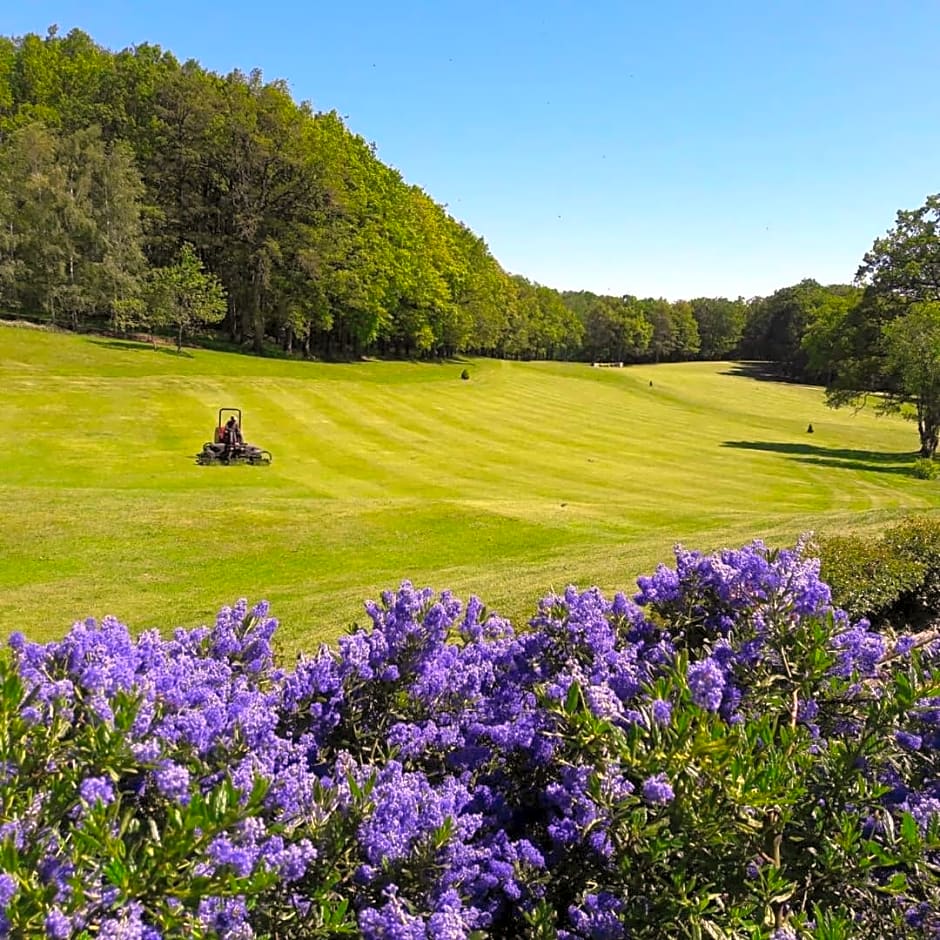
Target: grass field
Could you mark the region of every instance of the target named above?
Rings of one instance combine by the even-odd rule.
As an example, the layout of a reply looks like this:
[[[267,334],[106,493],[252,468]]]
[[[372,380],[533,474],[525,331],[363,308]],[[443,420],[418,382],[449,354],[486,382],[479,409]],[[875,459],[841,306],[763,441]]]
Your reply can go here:
[[[478,596],[513,619],[529,615],[542,594],[570,583],[631,591],[635,576],[670,558],[674,542],[707,550],[760,537],[779,545],[810,529],[825,533],[875,525],[904,513],[940,507],[940,484],[911,476],[917,430],[901,420],[826,409],[819,389],[760,381],[733,364],[697,363],[602,370],[579,364],[498,362],[309,364],[195,350],[183,353],[97,337],[81,337],[0,325],[0,392],[4,437],[0,469],[0,609],[4,634],[19,628],[36,640],[59,637],[75,619],[113,613],[136,629],[200,624],[235,598],[268,599],[281,622],[280,643],[287,652],[311,647],[363,618],[361,602],[404,580]],[[271,467],[199,467],[194,461],[222,405],[243,407],[245,438],[275,453]],[[472,380],[458,378],[466,365]]]

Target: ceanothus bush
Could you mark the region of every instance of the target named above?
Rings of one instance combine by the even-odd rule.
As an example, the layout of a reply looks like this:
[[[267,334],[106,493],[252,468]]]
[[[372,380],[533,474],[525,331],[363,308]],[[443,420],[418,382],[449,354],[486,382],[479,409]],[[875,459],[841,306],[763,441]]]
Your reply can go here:
[[[529,624],[518,630],[480,604],[405,584],[365,607],[371,623],[283,669],[270,646],[276,627],[265,605],[224,608],[213,627],[133,636],[117,620],[79,622],[61,642],[38,645],[14,634],[0,666],[0,936],[260,938],[560,938],[566,940],[679,937],[763,938],[940,937],[937,866],[940,861],[940,651],[932,633],[889,637],[833,608],[816,562],[797,549],[773,551],[759,543],[709,556],[677,549],[675,568],[660,566],[633,598],[571,588],[542,600]]]

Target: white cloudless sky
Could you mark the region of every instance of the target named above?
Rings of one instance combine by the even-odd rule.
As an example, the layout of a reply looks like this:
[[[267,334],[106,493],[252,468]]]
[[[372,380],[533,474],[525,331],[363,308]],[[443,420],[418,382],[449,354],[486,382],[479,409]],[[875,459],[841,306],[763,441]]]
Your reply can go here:
[[[481,235],[506,269],[552,287],[671,298],[763,295],[809,276],[825,283],[851,281],[866,249],[892,226],[898,208],[915,208],[940,187],[940,5],[933,0],[696,0],[520,0],[360,2],[145,2],[141,0],[20,0],[0,10],[0,32],[12,36],[78,28],[109,49],[151,42],[215,71],[261,69],[267,79],[285,78],[297,99],[343,115],[350,129],[376,144],[378,155]]]

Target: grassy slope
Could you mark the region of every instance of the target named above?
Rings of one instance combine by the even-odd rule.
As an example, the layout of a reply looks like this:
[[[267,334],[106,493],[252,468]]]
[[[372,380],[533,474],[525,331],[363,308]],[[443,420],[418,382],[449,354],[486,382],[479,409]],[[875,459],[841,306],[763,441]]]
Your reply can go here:
[[[669,557],[674,542],[709,549],[761,536],[772,542],[790,541],[803,530],[832,531],[940,505],[940,487],[909,475],[917,432],[902,421],[826,410],[818,389],[756,381],[725,364],[685,364],[603,371],[576,364],[470,362],[471,382],[458,379],[462,365],[379,363],[316,365],[197,351],[183,357],[145,346],[0,326],[0,383],[5,442],[0,467],[0,609],[4,633],[17,628],[40,639],[59,637],[75,618],[113,613],[136,628],[202,623],[220,606],[240,596],[269,599],[282,622],[281,642],[289,649],[308,648],[361,617],[361,601],[404,579],[477,595],[512,617],[525,616],[544,591],[571,583],[631,590],[634,577]],[[192,459],[210,433],[220,404],[244,408],[246,440],[273,450],[275,461],[269,468],[202,468]]]

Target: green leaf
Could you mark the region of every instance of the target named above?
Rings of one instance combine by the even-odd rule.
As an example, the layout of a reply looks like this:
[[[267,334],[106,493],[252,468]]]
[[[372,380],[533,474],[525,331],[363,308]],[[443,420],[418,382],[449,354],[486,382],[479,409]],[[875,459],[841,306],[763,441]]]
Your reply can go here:
[[[571,715],[578,711],[581,707],[582,699],[580,685],[576,682],[572,682],[567,692],[564,704],[564,710],[567,714]]]

